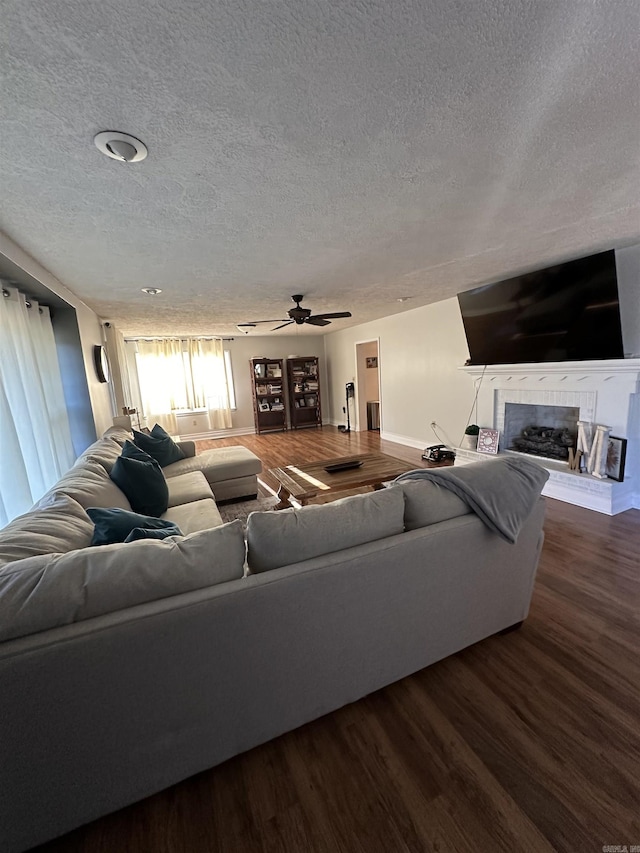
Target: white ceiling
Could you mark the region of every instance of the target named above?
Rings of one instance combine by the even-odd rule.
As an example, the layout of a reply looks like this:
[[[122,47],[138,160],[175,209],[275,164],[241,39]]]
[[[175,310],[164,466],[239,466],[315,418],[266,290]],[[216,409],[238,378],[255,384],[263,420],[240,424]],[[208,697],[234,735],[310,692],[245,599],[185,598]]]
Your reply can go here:
[[[6,78],[1,112],[0,228],[98,312],[129,334],[234,333],[236,322],[284,316],[293,293],[302,292],[313,312],[351,310],[354,318],[326,327],[331,331],[449,297],[480,282],[640,239],[639,147],[640,5],[637,0],[352,0],[144,0],[3,0],[0,57]],[[150,155],[140,164],[122,164],[104,157],[93,145],[93,134],[106,128],[129,132],[145,141]],[[142,287],[160,287],[163,295],[152,299],[139,292]]]

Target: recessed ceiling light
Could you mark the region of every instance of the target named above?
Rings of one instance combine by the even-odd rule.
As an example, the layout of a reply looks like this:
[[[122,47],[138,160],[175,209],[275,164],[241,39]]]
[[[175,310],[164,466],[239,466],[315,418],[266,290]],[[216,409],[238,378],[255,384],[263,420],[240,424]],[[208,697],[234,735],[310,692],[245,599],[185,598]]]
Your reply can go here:
[[[138,162],[146,158],[148,152],[145,144],[136,138],[128,134],[116,131],[105,131],[97,134],[94,138],[94,142],[98,149],[111,158],[123,162]]]
[[[150,287],[152,288],[142,288],[142,292],[148,295],[154,296],[159,294],[163,291],[161,290],[162,289]]]
[[[406,296],[402,297],[400,297],[395,300],[398,301],[396,302],[403,303],[409,300],[412,297]]]

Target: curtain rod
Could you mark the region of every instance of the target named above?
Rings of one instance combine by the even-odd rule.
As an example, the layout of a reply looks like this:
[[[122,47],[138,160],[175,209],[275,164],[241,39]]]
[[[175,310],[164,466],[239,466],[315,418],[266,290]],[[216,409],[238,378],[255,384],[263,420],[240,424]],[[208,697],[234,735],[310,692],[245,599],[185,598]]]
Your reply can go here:
[[[170,338],[155,336],[157,337],[149,336],[130,337],[126,336],[123,340],[132,342],[145,341],[178,340],[182,341],[185,340],[220,340],[224,342],[235,341],[234,337],[229,338],[217,336],[188,336],[168,337]]]
[[[24,298],[25,302],[25,306],[29,309],[32,307],[32,303],[27,295],[26,295],[16,287],[17,292],[21,294]],[[3,287],[2,290],[2,296],[5,298],[9,298],[11,294],[9,290],[8,290]],[[42,308],[39,303],[39,313],[42,314],[43,312]]]

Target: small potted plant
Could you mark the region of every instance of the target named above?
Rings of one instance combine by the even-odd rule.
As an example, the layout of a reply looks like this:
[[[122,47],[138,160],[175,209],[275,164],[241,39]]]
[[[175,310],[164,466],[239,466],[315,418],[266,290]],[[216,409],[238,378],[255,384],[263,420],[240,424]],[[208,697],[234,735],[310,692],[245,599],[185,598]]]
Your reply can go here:
[[[477,447],[478,436],[480,428],[475,424],[471,424],[466,427],[461,447],[468,449],[475,450]]]

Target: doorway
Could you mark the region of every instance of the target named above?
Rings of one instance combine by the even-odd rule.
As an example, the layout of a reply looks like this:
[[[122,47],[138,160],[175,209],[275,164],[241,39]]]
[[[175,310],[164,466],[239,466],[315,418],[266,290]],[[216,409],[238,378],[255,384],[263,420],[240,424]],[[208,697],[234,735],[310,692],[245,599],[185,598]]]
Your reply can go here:
[[[368,340],[355,343],[356,353],[356,431],[380,431],[381,425],[380,363],[379,344],[379,339]]]

